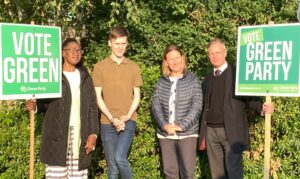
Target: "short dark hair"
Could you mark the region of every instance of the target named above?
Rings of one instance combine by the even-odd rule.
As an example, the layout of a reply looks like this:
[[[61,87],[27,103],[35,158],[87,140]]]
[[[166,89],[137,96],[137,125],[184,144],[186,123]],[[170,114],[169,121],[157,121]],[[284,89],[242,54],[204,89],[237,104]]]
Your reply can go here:
[[[109,35],[109,40],[114,39],[120,37],[129,37],[129,34],[127,29],[121,26],[117,26],[115,27],[114,27],[110,30]]]
[[[62,50],[70,43],[77,43],[79,45],[81,44],[74,38],[67,38],[67,40],[66,38],[62,44]]]

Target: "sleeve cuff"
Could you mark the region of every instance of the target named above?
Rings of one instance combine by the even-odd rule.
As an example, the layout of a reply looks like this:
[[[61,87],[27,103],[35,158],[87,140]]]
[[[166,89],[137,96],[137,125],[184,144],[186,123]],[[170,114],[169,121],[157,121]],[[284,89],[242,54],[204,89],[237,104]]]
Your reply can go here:
[[[90,134],[96,137],[97,140],[97,135],[95,134]]]

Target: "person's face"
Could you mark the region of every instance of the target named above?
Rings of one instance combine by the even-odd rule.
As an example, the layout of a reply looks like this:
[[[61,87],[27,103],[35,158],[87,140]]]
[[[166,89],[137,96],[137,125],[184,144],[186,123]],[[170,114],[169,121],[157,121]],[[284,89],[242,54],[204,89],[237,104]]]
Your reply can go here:
[[[80,45],[75,42],[70,42],[72,43],[68,43],[67,46],[65,46],[62,52],[62,55],[64,59],[64,63],[69,64],[73,66],[74,66],[80,62],[81,56],[81,51],[82,53]]]
[[[126,50],[126,48],[128,44],[128,40],[126,36],[122,37],[118,37],[114,39],[110,39],[109,41],[109,45],[111,48],[112,54],[117,57],[119,58],[123,57]]]
[[[212,45],[208,48],[208,56],[212,65],[215,67],[213,68],[218,68],[222,66],[225,62],[226,61],[226,57],[227,53],[225,47],[224,48],[223,44],[219,43],[216,43]]]
[[[167,64],[172,74],[173,73],[183,73],[184,63],[184,61],[182,55],[180,54],[181,53],[175,50],[173,50],[169,52],[166,55],[166,57],[165,61]]]

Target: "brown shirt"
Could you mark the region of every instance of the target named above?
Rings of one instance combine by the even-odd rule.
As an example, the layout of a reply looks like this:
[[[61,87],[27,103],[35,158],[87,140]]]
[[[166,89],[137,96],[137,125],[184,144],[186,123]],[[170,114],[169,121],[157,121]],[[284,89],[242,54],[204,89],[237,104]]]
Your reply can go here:
[[[135,62],[130,60],[126,58],[119,64],[118,64],[109,57],[108,57],[103,60],[97,63],[94,68],[92,76],[95,87],[102,87],[102,96],[107,107],[113,117],[118,118],[122,116],[127,114],[133,101],[134,94],[133,93],[133,88],[142,86],[142,80],[140,70],[138,66]],[[103,124],[110,124],[109,120],[102,112],[100,122]],[[133,120],[137,120],[137,113],[135,112],[131,118]]]

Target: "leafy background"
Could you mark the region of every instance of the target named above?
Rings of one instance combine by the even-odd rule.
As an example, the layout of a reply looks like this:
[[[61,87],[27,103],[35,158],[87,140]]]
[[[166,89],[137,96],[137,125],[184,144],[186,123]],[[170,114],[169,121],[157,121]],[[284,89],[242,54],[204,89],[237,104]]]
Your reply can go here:
[[[95,63],[109,55],[109,49],[107,43],[107,32],[111,26],[120,25],[127,27],[130,33],[130,44],[127,51],[126,56],[134,60],[141,66],[144,83],[142,90],[142,100],[138,110],[139,116],[135,138],[130,152],[129,159],[132,166],[135,178],[163,178],[160,152],[155,133],[155,125],[150,112],[150,103],[154,88],[160,73],[161,56],[166,45],[172,43],[179,45],[184,51],[188,59],[188,68],[195,73],[202,79],[211,68],[208,60],[206,47],[210,39],[217,37],[222,38],[226,43],[228,50],[228,61],[234,64],[236,55],[237,30],[238,26],[268,24],[269,20],[275,23],[291,23],[298,22],[296,16],[297,0],[161,0],[117,0],[113,1],[105,0],[37,0],[20,1],[12,0],[0,0],[0,22],[17,23],[24,23],[28,24],[33,20],[35,24],[61,26],[62,30],[62,37],[76,37],[81,43],[85,51],[84,56],[84,62],[91,72]],[[272,115],[271,178],[300,178],[300,141],[300,98],[277,97],[272,99],[276,106],[276,113]],[[18,101],[8,105],[3,101],[0,113],[0,178],[28,178],[29,148],[29,115],[24,109],[24,101]],[[244,178],[263,178],[264,128],[264,119],[259,117],[252,117],[250,121],[250,127],[252,146],[252,150],[244,152]],[[90,178],[107,178],[107,167],[99,140],[98,147],[94,153],[93,162],[90,172]],[[35,178],[44,178],[44,165],[40,163],[38,156],[41,130],[42,116],[36,115],[35,142]],[[206,153],[199,153],[197,163],[196,178],[210,178],[208,163]]]

